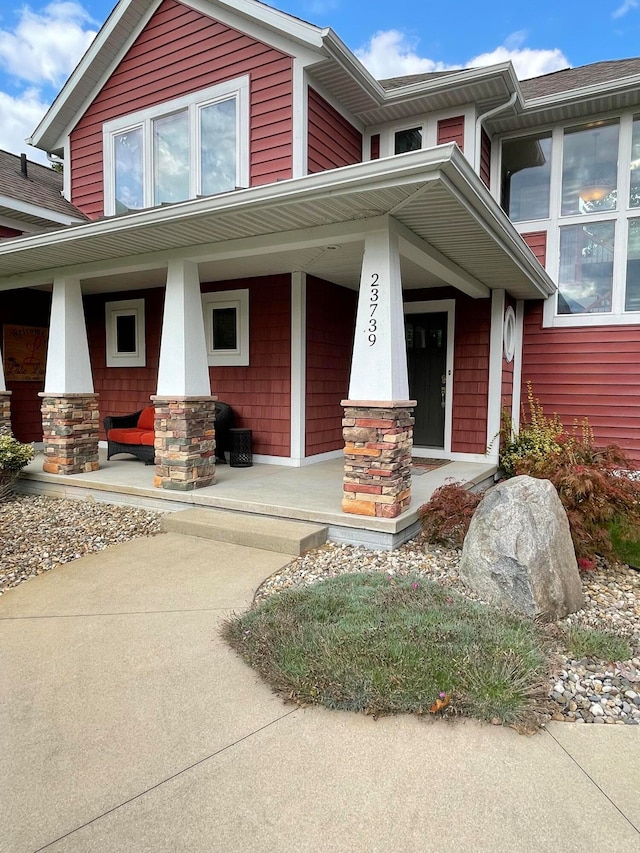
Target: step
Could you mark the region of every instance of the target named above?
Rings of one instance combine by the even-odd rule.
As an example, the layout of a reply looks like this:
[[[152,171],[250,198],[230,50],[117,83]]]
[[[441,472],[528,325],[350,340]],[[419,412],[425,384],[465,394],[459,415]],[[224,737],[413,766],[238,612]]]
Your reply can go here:
[[[162,517],[162,527],[164,531],[177,533],[297,556],[311,549],[319,547],[327,541],[327,527],[309,523],[214,509],[190,509],[168,513]]]

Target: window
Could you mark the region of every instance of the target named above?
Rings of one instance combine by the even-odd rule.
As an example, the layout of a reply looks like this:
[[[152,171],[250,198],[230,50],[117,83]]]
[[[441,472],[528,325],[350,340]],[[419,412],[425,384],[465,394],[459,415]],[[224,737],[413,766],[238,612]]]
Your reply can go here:
[[[545,232],[548,250],[547,269],[558,286],[558,295],[545,304],[544,325],[564,326],[638,323],[640,311],[640,116],[627,113],[576,126],[558,127],[546,132],[502,140],[502,205],[522,233]]]
[[[210,366],[249,366],[249,291],[245,289],[207,293],[202,295],[208,362]]]
[[[248,77],[242,77],[131,115],[125,116],[105,124],[103,134],[104,154],[105,214],[110,215],[232,190],[248,184]]]
[[[394,154],[400,154],[422,149],[422,127],[416,127],[397,131],[394,136]]]
[[[548,218],[549,214],[552,134],[548,133],[543,135],[505,141],[502,151],[502,206],[513,222]]]
[[[107,367],[145,367],[146,360],[144,299],[136,299],[114,302],[106,302],[105,307],[106,337],[106,361]]]

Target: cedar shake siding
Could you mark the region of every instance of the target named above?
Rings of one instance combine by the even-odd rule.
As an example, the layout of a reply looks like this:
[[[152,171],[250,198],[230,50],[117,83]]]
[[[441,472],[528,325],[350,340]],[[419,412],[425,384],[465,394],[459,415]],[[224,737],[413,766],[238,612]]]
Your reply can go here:
[[[230,404],[235,414],[235,427],[252,429],[253,453],[285,457],[290,456],[291,364],[291,278],[289,274],[223,282],[201,286],[204,293],[222,290],[249,289],[249,318],[250,366],[209,367],[212,393],[220,400]]]
[[[250,184],[258,185],[292,177],[292,58],[173,0],[165,0],[141,33],[71,133],[71,196],[73,203],[89,217],[96,218],[104,213],[102,129],[105,122],[127,115],[244,75],[250,76]]]
[[[438,121],[437,126],[437,144],[440,145],[455,142],[463,152],[464,150],[464,139],[465,119],[463,115]]]
[[[482,454],[486,453],[489,367],[489,347],[491,308],[491,299],[473,299],[462,294],[454,288],[438,288],[434,289],[408,291],[405,295],[405,302],[455,299],[454,354],[452,431],[452,452]]]
[[[342,419],[345,413],[339,402],[347,398],[352,354],[357,302],[357,292],[308,276],[307,281],[307,311],[306,328],[307,340],[306,363],[306,457],[343,448]]]
[[[636,462],[640,462],[640,375],[638,371],[640,360],[640,327],[636,325],[562,328],[542,328],[542,302],[526,305],[525,314],[522,379],[522,402],[527,412],[527,382],[531,382],[534,397],[539,399],[548,417],[556,412],[566,428],[570,429],[574,422],[587,418],[593,429],[597,445],[619,444]]]
[[[481,149],[480,172],[480,177],[488,188],[490,185],[491,152],[492,144],[490,138],[484,129],[481,130]]]
[[[45,328],[49,328],[51,294],[32,289],[21,289],[0,293],[0,346],[4,347],[3,325],[21,325]],[[17,439],[24,442],[42,441],[41,399],[38,395],[44,388],[44,380],[37,382],[11,381],[7,379],[6,387],[11,393],[10,401],[12,430]],[[5,375],[7,372],[6,357],[4,363]]]
[[[94,389],[97,394],[100,414],[100,440],[106,440],[103,423],[105,416],[130,414],[152,404],[150,397],[156,394],[161,332],[165,291],[164,287],[134,291],[85,296],[83,300],[88,333]],[[105,304],[124,299],[144,299],[145,311],[145,325],[146,367],[106,367],[106,329]]]
[[[460,295],[456,300],[452,445],[452,452],[484,454],[487,448],[487,419],[489,364],[489,350],[491,307],[489,298],[476,300]]]
[[[532,251],[544,269],[546,266],[547,237],[547,231],[540,231],[538,232],[532,232],[525,234],[521,234],[522,238]]]
[[[362,134],[355,128],[314,90],[309,87],[308,92],[308,173],[310,174],[362,162]]]
[[[232,406],[235,414],[235,426],[253,429],[253,452],[267,455],[290,456],[290,275],[268,277],[203,284],[202,292],[214,292],[218,290],[249,289],[250,365],[245,367],[210,367],[211,393]],[[104,416],[132,413],[150,404],[150,397],[156,393],[164,296],[164,288],[86,297],[84,301],[95,390],[99,395],[101,439],[105,438],[102,423]],[[145,298],[146,367],[106,368],[105,302],[132,298]]]

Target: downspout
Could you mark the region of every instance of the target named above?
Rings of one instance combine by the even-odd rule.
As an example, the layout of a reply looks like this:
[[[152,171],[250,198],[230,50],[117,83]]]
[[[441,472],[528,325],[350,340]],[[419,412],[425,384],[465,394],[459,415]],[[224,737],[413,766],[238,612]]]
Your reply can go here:
[[[518,92],[513,92],[508,101],[495,107],[483,114],[477,117],[476,121],[475,136],[475,146],[474,169],[479,175],[481,156],[481,135],[482,125],[485,120],[494,116],[514,105],[518,96]]]

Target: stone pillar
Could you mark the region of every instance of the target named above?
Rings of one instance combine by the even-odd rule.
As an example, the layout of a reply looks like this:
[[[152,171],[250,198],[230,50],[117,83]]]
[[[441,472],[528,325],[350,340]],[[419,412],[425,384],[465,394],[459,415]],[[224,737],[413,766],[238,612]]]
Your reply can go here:
[[[12,434],[10,414],[10,402],[11,392],[2,390],[0,393],[0,434]]]
[[[345,409],[343,424],[345,467],[342,507],[344,512],[382,518],[395,518],[407,509],[411,500],[411,455],[414,419],[411,414],[416,401],[394,402],[367,402],[346,400],[341,402]]]
[[[98,450],[99,416],[97,395],[80,393],[54,394],[43,392],[39,395],[42,399],[42,411],[44,458],[43,470],[48,473],[57,474],[72,474],[95,471],[99,469]]]
[[[171,397],[158,395],[151,398],[155,408],[155,452],[156,472],[153,484],[158,488],[187,491],[212,485],[215,481],[215,402],[217,398],[210,396],[186,397]]]

